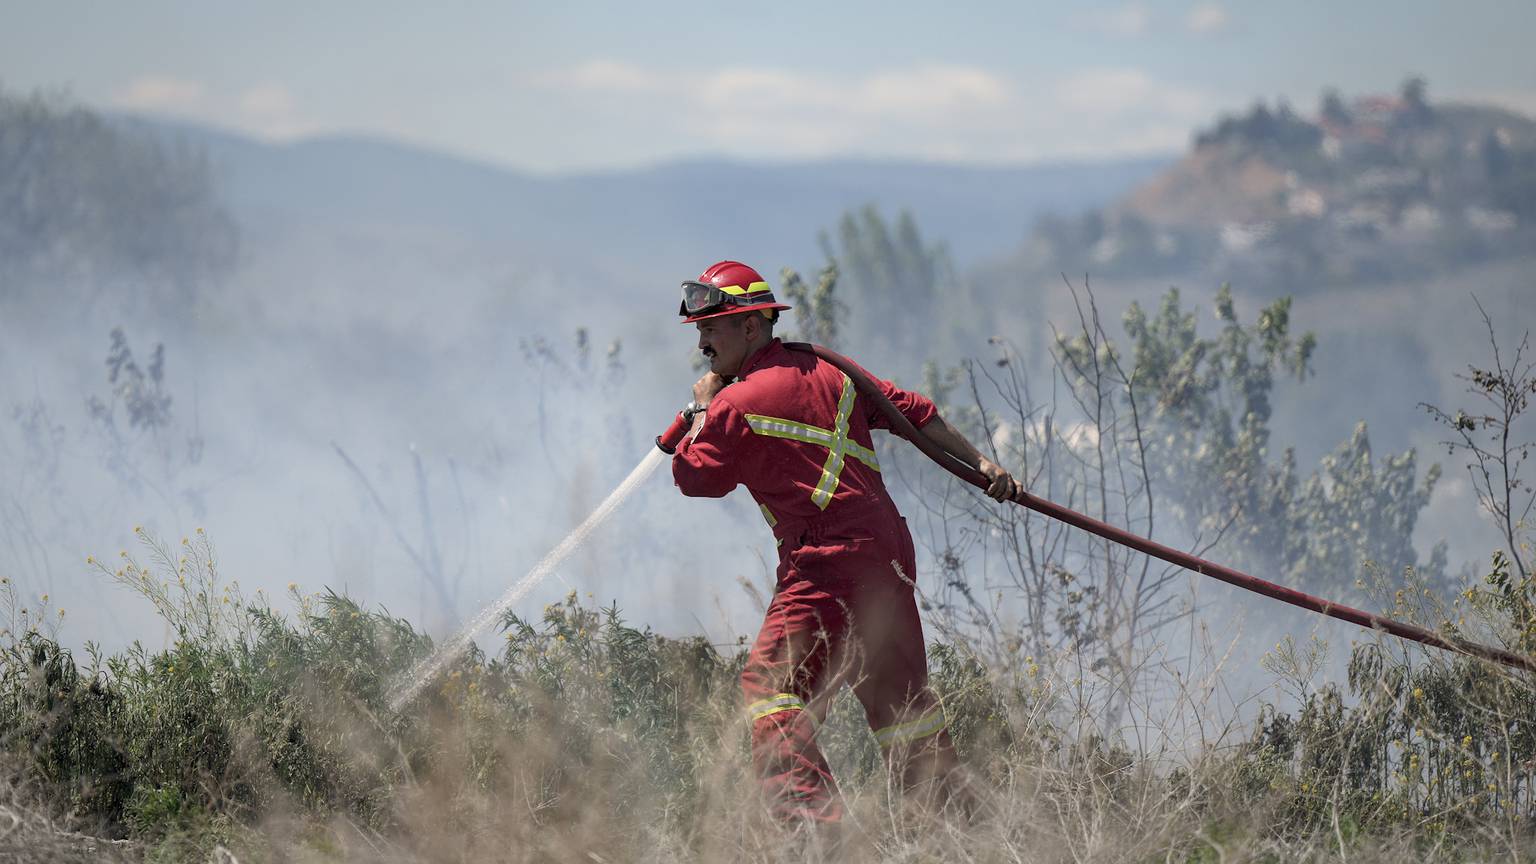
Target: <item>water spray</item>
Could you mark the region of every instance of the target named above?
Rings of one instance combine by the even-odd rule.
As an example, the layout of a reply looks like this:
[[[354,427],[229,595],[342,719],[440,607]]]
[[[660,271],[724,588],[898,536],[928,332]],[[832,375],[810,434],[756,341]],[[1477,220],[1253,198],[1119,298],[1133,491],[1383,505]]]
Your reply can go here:
[[[392,711],[398,712],[450,665],[460,657],[469,646],[474,636],[491,626],[584,543],[665,460],[666,454],[659,449],[652,449],[630,473],[598,506],[587,518],[494,603],[485,607],[432,654],[416,665],[391,694],[388,701]]]

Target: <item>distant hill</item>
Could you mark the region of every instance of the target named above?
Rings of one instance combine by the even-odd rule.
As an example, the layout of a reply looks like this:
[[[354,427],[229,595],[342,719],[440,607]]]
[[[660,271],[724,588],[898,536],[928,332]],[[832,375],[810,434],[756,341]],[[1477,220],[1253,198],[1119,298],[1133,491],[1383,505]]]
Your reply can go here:
[[[987,167],[911,162],[848,160],[772,164],[725,161],[683,161],[645,168],[542,177],[378,139],[330,136],[287,144],[271,144],[204,128],[146,118],[124,119],[204,149],[211,158],[231,210],[245,225],[285,227],[348,225],[462,231],[493,240],[513,252],[546,261],[599,258],[651,268],[720,257],[739,257],[769,266],[818,264],[816,232],[834,226],[845,211],[872,203],[893,215],[904,208],[916,214],[927,236],[944,241],[960,264],[1000,255],[1017,246],[1036,217],[1054,211],[1075,212],[1108,204],[1170,165],[1171,157]]]
[[[1209,273],[1223,280],[1242,281],[1265,293],[1304,292],[1326,285],[1356,284],[1448,271],[1530,248],[1536,237],[1536,120],[1499,108],[1427,101],[1423,81],[1410,80],[1396,96],[1364,95],[1349,101],[1335,93],[1325,95],[1315,116],[1303,117],[1286,105],[1256,104],[1247,114],[1223,117],[1196,135],[1189,153],[1111,205],[1079,216],[1042,219],[1021,253],[1006,265],[1048,274],[1063,271],[1146,277]]]
[[[1226,119],[1198,137],[1190,153],[1130,195],[1121,211],[1160,225],[1217,227],[1227,223],[1319,217],[1356,210],[1355,221],[1376,216],[1401,218],[1402,211],[1418,205],[1474,207],[1512,212],[1531,206],[1511,199],[1503,182],[1510,180],[1512,155],[1536,151],[1536,121],[1502,109],[1454,104],[1414,109],[1403,98],[1361,97],[1351,107],[1338,106],[1336,116],[1310,120],[1257,105],[1246,117]]]

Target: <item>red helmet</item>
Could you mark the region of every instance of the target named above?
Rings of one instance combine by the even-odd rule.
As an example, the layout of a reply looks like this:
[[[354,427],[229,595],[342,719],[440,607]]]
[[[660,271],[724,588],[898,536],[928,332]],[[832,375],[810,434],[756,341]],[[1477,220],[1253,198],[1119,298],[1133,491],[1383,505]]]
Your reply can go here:
[[[775,318],[772,312],[792,308],[776,301],[766,280],[752,268],[739,262],[726,260],[718,262],[704,271],[698,279],[682,283],[683,298],[679,313],[684,317],[683,323],[691,323],[705,319],[751,311],[760,310],[768,317]]]

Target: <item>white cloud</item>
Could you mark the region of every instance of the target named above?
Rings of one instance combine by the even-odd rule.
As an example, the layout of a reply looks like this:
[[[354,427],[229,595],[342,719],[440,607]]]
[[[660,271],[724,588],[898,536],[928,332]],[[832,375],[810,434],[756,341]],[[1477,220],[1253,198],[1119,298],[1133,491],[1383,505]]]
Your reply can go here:
[[[979,68],[931,65],[876,74],[862,81],[857,88],[859,103],[864,110],[891,111],[937,110],[965,106],[993,106],[1003,104],[1010,96],[1008,85],[997,77]]]
[[[238,100],[239,115],[238,122],[239,127],[260,137],[272,140],[290,140],[315,131],[315,126],[301,118],[296,107],[296,101],[289,89],[277,84],[265,83],[250,87],[242,92]]]
[[[1158,81],[1143,71],[1135,68],[1097,68],[1074,73],[1060,80],[1054,92],[1066,107],[1104,116],[1132,113],[1183,117],[1205,112],[1208,100],[1199,91]]]
[[[268,140],[288,140],[318,131],[318,125],[304,119],[298,110],[293,94],[282,85],[268,82],[256,84],[232,94],[214,92],[200,82],[168,76],[144,76],[131,81],[113,97],[112,106],[125,110],[165,115],[234,130]]]
[[[287,116],[293,112],[293,97],[284,87],[272,84],[263,84],[248,89],[241,95],[239,103],[242,112],[252,116],[264,117]]]
[[[665,84],[655,74],[635,65],[609,60],[592,60],[562,73],[558,73],[551,79],[553,83],[566,83],[577,88],[599,91],[626,92],[643,92],[656,90]]]
[[[780,68],[726,66],[701,75],[595,60],[544,77],[561,105],[599,122],[608,119],[635,125],[637,142],[647,118],[664,118],[670,133],[683,132],[695,151],[721,152],[744,158],[811,158],[854,153],[891,157],[994,161],[1166,151],[1183,147],[1193,126],[1207,120],[1216,102],[1200,90],[1160,81],[1136,68],[1087,69],[1069,75],[1025,81],[1006,78],[981,67],[927,63],[851,76],[816,75]]]
[[[1185,23],[1188,30],[1198,34],[1212,34],[1226,29],[1230,22],[1229,14],[1221,4],[1216,2],[1203,2],[1193,7],[1186,16]]]
[[[1080,19],[1083,25],[1089,29],[1116,36],[1131,37],[1144,35],[1149,29],[1151,24],[1151,14],[1145,3],[1136,0],[1124,5],[1108,9],[1097,10],[1083,14]]]
[[[117,93],[113,101],[114,106],[129,110],[166,113],[181,113],[195,110],[203,101],[204,87],[198,82],[167,76],[144,76],[131,81]]]
[[[831,94],[818,91],[813,80],[791,72],[769,69],[747,68],[725,68],[700,80],[693,95],[703,105],[722,110],[738,110],[745,107],[752,107],[758,110],[774,110],[785,106],[800,107],[828,107]]]

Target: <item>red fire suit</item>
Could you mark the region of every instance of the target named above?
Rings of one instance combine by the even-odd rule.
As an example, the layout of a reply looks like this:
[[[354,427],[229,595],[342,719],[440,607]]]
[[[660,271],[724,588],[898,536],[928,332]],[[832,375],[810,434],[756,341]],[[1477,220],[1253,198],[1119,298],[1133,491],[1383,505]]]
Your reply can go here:
[[[698,434],[679,446],[673,460],[674,481],[685,496],[723,497],[738,485],[746,486],[771,527],[779,548],[776,590],[740,681],[752,720],[752,758],[774,811],[784,818],[839,819],[842,807],[825,760],[814,742],[814,732],[842,683],[850,684],[891,764],[908,786],[943,779],[956,765],[942,707],[928,686],[925,646],[914,595],[915,557],[911,535],[883,485],[870,430],[889,426],[876,408],[858,395],[845,373],[807,352],[789,351],[777,339],[745,360],[737,379],[713,398]],[[919,428],[938,415],[930,400],[879,381],[885,396]]]

